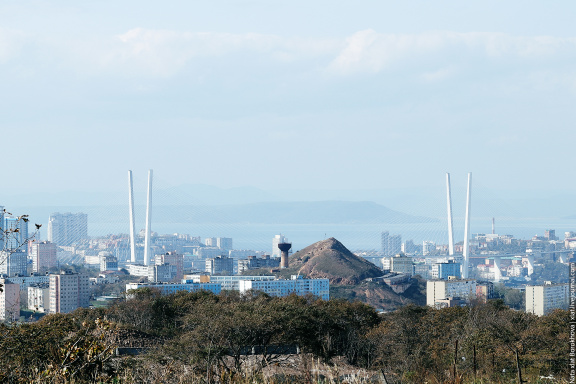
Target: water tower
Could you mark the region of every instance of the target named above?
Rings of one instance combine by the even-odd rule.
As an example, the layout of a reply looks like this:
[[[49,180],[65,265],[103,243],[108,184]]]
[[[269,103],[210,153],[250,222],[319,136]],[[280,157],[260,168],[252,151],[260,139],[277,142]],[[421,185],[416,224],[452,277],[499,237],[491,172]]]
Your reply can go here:
[[[290,243],[283,242],[278,244],[278,248],[280,249],[281,253],[280,269],[281,268],[288,268],[289,266],[288,253],[291,248],[292,244]]]

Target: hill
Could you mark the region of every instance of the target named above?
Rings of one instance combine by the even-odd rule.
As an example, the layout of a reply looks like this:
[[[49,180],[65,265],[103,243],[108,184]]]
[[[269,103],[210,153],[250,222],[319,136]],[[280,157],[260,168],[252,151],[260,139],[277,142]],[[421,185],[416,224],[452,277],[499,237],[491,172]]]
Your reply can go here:
[[[408,304],[425,305],[425,299],[422,294],[423,289],[417,280],[413,280],[410,287],[401,294],[397,293],[389,286],[383,282],[372,282],[370,278],[382,276],[383,272],[373,264],[366,260],[353,254],[340,242],[334,237],[315,243],[291,255],[289,259],[289,268],[281,270],[280,274],[287,278],[291,275],[302,274],[309,278],[327,278],[330,282],[330,297],[344,299],[351,301],[359,300],[376,308],[388,311],[397,309]]]
[[[417,300],[412,299],[403,294],[399,294],[393,291],[389,286],[384,283],[379,283],[366,281],[354,286],[346,285],[335,285],[330,287],[330,298],[335,299],[344,299],[350,301],[360,301],[373,307],[378,310],[391,311],[396,310],[408,304],[422,304]]]
[[[289,259],[289,268],[281,272],[286,275],[299,273],[311,278],[328,278],[331,285],[335,284],[354,285],[359,283],[366,278],[382,276],[382,272],[378,267],[364,259],[355,255],[351,252],[340,242],[334,238],[330,238],[325,240],[317,242],[291,255]]]

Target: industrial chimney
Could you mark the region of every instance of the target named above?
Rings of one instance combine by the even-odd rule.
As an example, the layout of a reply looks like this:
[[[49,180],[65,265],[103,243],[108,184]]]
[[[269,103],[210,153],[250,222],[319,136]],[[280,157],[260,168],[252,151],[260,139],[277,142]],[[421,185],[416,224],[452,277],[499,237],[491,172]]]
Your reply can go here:
[[[281,268],[289,268],[288,252],[291,248],[291,243],[282,242],[284,243],[278,243],[278,248],[280,249],[281,253],[280,269]]]

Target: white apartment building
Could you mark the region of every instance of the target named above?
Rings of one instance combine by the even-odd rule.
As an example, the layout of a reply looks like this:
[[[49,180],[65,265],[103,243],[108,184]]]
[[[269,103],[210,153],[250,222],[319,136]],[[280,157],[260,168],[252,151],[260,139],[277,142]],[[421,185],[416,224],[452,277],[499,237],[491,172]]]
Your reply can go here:
[[[18,320],[20,316],[20,288],[18,284],[14,284],[5,279],[0,279],[0,283],[3,284],[2,292],[0,292],[0,321],[5,321],[9,322]]]
[[[28,290],[27,306],[29,310],[45,313],[49,312],[50,296],[50,291],[48,282],[41,284],[36,284],[28,287],[27,292]]]
[[[190,282],[188,283],[132,283],[126,284],[126,292],[128,293],[132,290],[136,290],[142,288],[150,288],[157,289],[164,295],[173,294],[180,291],[194,292],[202,290],[213,292],[214,294],[218,294],[221,292],[221,288],[220,284],[214,283],[194,283]]]
[[[216,276],[196,274],[197,275],[185,275],[183,282],[192,283],[208,282],[220,284],[222,290],[239,290],[241,280],[262,281],[271,281],[275,280],[275,276],[246,276],[238,275]]]
[[[272,280],[266,281],[244,280],[239,280],[239,289],[241,293],[245,293],[251,290],[261,291],[271,296],[281,297],[289,295],[293,293],[300,296],[311,294],[325,300],[329,300],[329,279],[305,279],[299,275],[293,275],[290,280]]]
[[[569,301],[569,283],[557,284],[546,283],[548,284],[537,286],[526,286],[525,294],[526,312],[541,316],[545,315],[556,309],[568,309]]]
[[[438,307],[439,301],[449,298],[454,298],[458,297],[467,301],[468,302],[476,298],[476,280],[467,279],[463,280],[449,279],[451,280],[431,280],[427,281],[426,293],[427,301],[427,305],[433,307]]]
[[[130,275],[135,276],[148,277],[149,275],[149,267],[145,265],[139,264],[127,264],[127,269]]]
[[[89,279],[87,275],[71,273],[63,271],[59,274],[50,274],[49,279],[50,298],[49,313],[68,313],[80,307],[89,307]]]

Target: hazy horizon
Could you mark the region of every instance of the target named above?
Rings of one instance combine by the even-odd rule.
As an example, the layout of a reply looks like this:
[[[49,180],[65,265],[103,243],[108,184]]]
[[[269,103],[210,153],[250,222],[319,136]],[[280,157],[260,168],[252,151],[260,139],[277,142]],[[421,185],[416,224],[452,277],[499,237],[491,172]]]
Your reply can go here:
[[[346,190],[442,189],[444,172],[451,172],[455,185],[464,185],[466,172],[474,172],[475,186],[489,190],[518,191],[525,189],[576,195],[576,179],[570,176],[569,158],[575,138],[576,73],[573,68],[576,40],[571,23],[576,3],[472,1],[462,4],[447,0],[404,2],[366,0],[348,4],[294,1],[222,1],[207,3],[191,3],[179,0],[166,4],[127,1],[75,2],[37,0],[0,3],[0,109],[5,159],[13,162],[4,166],[0,201],[13,194],[123,191],[128,168],[141,178],[152,167],[165,187],[202,183],[222,188],[249,186],[265,190]]]
[[[576,3],[564,1],[551,4],[532,1],[470,1],[463,5],[450,0],[405,2],[366,0],[350,3],[246,0],[194,3],[178,0],[166,4],[125,1],[76,2],[35,0],[0,3],[0,121],[4,163],[0,204],[21,214],[36,206],[40,223],[47,223],[46,211],[56,208],[100,207],[98,212],[118,219],[122,229],[127,201],[127,170],[134,170],[136,205],[144,205],[147,169],[154,169],[154,206],[169,205],[201,206],[271,202],[334,201],[368,201],[405,214],[445,220],[445,172],[451,172],[454,216],[459,220],[464,216],[466,173],[473,172],[472,210],[473,232],[485,232],[493,216],[498,223],[540,222],[544,225],[558,223],[574,230],[576,183],[569,160],[576,141],[576,70],[576,36],[572,27]],[[209,228],[196,234],[210,237]]]
[[[318,191],[288,190],[267,191],[248,187],[225,189],[203,185],[164,188],[156,183],[153,189],[152,230],[161,234],[182,233],[203,237],[232,237],[236,248],[267,250],[274,235],[284,233],[294,244],[295,248],[301,248],[327,237],[335,237],[352,249],[379,249],[380,233],[384,231],[402,235],[403,241],[410,240],[420,243],[424,240],[445,244],[447,239],[445,188],[419,190],[363,191]],[[476,190],[473,184],[471,233],[490,233],[492,218],[496,218],[496,233],[513,235],[524,239],[543,234],[545,229],[555,229],[561,238],[565,231],[573,231],[575,219],[566,214],[566,201],[571,201],[569,194],[563,199],[544,198],[536,193],[526,193],[524,199],[515,198],[513,193],[496,194],[488,190]],[[125,190],[107,194],[95,193],[37,194],[14,196],[3,203],[8,210],[16,214],[30,214],[31,222],[44,224],[41,233],[45,240],[48,216],[55,212],[83,212],[88,214],[88,232],[90,236],[128,233],[128,190],[126,182]],[[453,184],[462,177],[452,177],[452,187],[455,239],[462,239],[465,207],[465,186]],[[143,229],[145,213],[145,185],[138,185],[135,191],[136,229]]]

